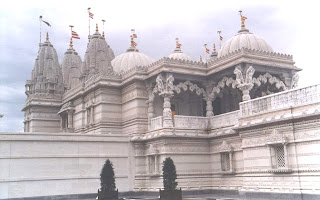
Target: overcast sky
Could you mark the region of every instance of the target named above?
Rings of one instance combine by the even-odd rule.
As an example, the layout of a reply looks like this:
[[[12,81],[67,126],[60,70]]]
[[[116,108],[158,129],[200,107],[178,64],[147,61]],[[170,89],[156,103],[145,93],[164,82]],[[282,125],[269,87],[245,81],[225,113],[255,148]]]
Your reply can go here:
[[[179,37],[182,44],[182,50],[194,60],[199,60],[200,55],[204,56],[203,44],[207,43],[211,49],[213,42],[218,43],[217,30],[222,30],[223,42],[237,33],[240,27],[239,10],[243,10],[243,15],[247,17],[246,26],[251,32],[265,39],[272,47],[274,51],[293,55],[297,67],[301,68],[299,86],[307,86],[313,84],[320,83],[318,57],[319,59],[320,33],[319,23],[320,17],[317,1],[283,1],[275,0],[261,1],[237,0],[233,1],[223,0],[218,1],[210,0],[206,1],[200,0],[194,1],[154,0],[78,1],[36,1],[32,0],[26,1],[17,1],[11,0],[1,4],[0,12],[0,114],[4,114],[4,118],[0,118],[0,131],[23,131],[23,114],[21,110],[24,105],[26,97],[24,90],[25,81],[29,78],[37,55],[39,39],[39,16],[43,15],[43,20],[47,21],[53,26],[49,27],[43,24],[42,38],[45,39],[45,32],[49,32],[51,42],[57,50],[60,63],[68,46],[70,35],[69,24],[74,25],[74,29],[82,39],[74,41],[74,47],[83,59],[84,53],[86,48],[88,31],[88,16],[87,9],[90,5],[94,18],[91,24],[91,33],[95,29],[94,24],[98,22],[100,31],[102,27],[102,19],[106,20],[105,26],[106,40],[117,55],[123,53],[129,46],[130,29],[135,28],[138,35],[137,41],[139,50],[156,60],[168,55],[175,49],[175,38]]]

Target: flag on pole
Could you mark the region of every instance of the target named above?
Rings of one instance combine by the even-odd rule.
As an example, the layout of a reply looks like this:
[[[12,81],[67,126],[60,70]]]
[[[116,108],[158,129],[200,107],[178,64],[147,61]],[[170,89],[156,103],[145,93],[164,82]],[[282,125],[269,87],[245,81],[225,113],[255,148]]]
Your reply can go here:
[[[209,55],[210,51],[207,47],[206,47],[205,46],[206,53],[208,53]]]
[[[72,31],[72,38],[79,39],[80,39],[79,35],[74,31]]]
[[[51,27],[50,23],[49,23],[46,21],[42,20],[42,17],[41,20],[43,22],[50,27]]]
[[[221,41],[223,40],[223,37],[221,35],[219,36]]]
[[[94,14],[89,11],[89,16],[92,20],[94,15]]]
[[[133,38],[137,38],[137,34],[133,33],[132,36]]]
[[[248,17],[242,16],[241,15],[242,20],[246,20],[247,18]]]

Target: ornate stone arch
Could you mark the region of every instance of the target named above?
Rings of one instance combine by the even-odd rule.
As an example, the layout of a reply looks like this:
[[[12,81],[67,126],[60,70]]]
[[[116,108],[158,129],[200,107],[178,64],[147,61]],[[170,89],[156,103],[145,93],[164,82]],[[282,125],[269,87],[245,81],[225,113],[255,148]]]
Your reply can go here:
[[[206,99],[207,94],[205,90],[206,89],[201,88],[197,85],[190,82],[191,81],[186,81],[185,83],[181,82],[177,85],[174,85],[173,90],[175,92],[178,94],[181,93],[182,89],[183,91],[187,91],[188,89],[192,92],[195,91],[198,96],[202,95],[204,99],[205,97]]]
[[[283,81],[282,81],[278,78],[268,73],[263,74],[265,75],[260,75],[256,78],[253,78],[252,80],[253,84],[258,86],[259,87],[262,83],[264,84],[268,82],[269,83],[272,85],[273,84],[275,84],[275,87],[278,89],[288,90],[288,88]]]
[[[223,77],[218,83],[215,87],[214,86],[211,92],[211,93],[207,96],[213,100],[214,98],[215,100],[216,95],[219,94],[224,87],[227,86],[229,87],[230,86],[235,89],[237,86],[237,81],[230,77],[229,78],[227,77]]]

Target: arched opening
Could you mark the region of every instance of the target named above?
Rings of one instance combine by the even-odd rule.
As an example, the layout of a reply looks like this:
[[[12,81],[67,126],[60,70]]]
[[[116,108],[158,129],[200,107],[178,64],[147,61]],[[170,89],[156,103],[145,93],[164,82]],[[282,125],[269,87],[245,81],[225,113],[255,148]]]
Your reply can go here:
[[[232,88],[231,86],[224,86],[226,87],[222,88],[218,94],[216,94],[216,97],[213,102],[213,111],[214,115],[219,115],[221,114],[230,112],[235,111],[239,109],[239,103],[241,102],[242,98],[242,94],[240,90],[236,88]]]

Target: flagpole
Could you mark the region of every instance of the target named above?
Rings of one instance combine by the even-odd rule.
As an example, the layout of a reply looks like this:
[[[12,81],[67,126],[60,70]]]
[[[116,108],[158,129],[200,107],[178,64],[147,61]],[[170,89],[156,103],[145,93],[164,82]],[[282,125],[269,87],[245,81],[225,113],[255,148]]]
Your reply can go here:
[[[42,16],[39,17],[40,27],[40,44],[41,42],[41,24]]]
[[[219,49],[221,49],[221,31],[220,30],[216,32],[219,34]]]
[[[103,25],[103,35],[102,33],[103,38],[105,38],[104,29],[104,25],[105,21],[106,20],[102,19]]]
[[[207,64],[207,46],[206,48],[207,44],[207,43],[204,44],[205,50],[205,58]]]
[[[72,29],[74,26],[73,25],[69,25],[70,29],[71,27],[71,32],[70,45],[69,44],[70,48],[73,48],[72,35]]]
[[[89,20],[89,37],[90,35],[90,10],[91,8],[89,6],[88,10],[89,16],[88,14]]]

